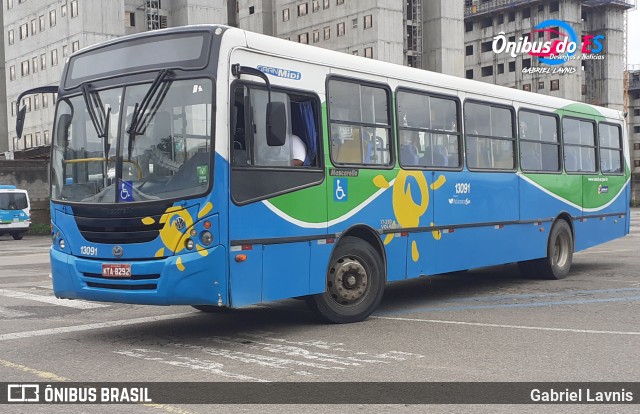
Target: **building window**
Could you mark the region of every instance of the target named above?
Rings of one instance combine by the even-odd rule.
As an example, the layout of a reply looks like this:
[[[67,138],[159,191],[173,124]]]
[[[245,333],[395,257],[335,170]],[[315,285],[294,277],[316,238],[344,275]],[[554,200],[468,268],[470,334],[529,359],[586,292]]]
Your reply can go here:
[[[24,77],[29,75],[30,71],[29,72],[30,67],[30,63],[29,60],[27,60],[21,62],[21,76]]]
[[[328,27],[324,27],[324,40],[329,40],[330,38],[330,27],[326,26]]]
[[[23,104],[26,108],[26,112],[31,112],[31,98],[29,97],[25,97],[27,98],[23,98]]]
[[[508,66],[509,68],[509,72],[515,72],[516,67],[515,62],[516,61],[511,61],[513,62],[509,62]]]
[[[14,100],[11,104],[11,116],[14,117],[16,116],[16,103]],[[636,144],[636,145],[640,145],[640,144]]]
[[[316,12],[319,11],[319,0],[313,0],[312,3],[312,12]]]
[[[550,8],[549,10],[551,13],[560,11],[559,10],[559,1],[552,1],[550,4]]]
[[[61,6],[61,17],[66,17],[67,13],[67,5],[66,3]]]
[[[125,13],[125,27],[135,27],[135,12],[127,11]]]
[[[581,93],[582,95],[586,95],[587,93],[587,85],[585,84],[583,84],[581,88]]]
[[[43,133],[44,143],[44,145],[49,145],[50,143],[49,135],[49,131],[47,130],[46,129]]]
[[[497,73],[499,74],[503,74],[504,72],[504,65],[505,64],[501,63],[497,65]]]
[[[34,110],[39,110],[40,102],[39,95],[34,95]]]
[[[531,84],[523,84],[523,90],[526,91],[530,92],[531,90]]]
[[[79,41],[74,41],[72,44],[72,53],[78,51],[80,49],[79,46]]]
[[[249,14],[252,15],[255,13],[255,6],[250,6],[249,9]]]
[[[530,68],[531,66],[531,59],[529,58],[525,59],[523,59],[522,63],[522,67],[525,68]]]
[[[358,27],[358,20],[357,18],[353,18],[352,21],[352,28],[354,28],[354,29]]]
[[[346,35],[345,34],[345,23],[343,22],[337,24],[337,35],[338,37]]]
[[[557,26],[550,29],[551,30],[549,38],[553,39],[559,38],[559,26],[558,28]]]
[[[304,16],[308,14],[308,3],[304,3],[302,4],[297,5],[298,17]]]
[[[10,71],[10,81],[12,81],[16,79],[15,66],[16,65],[11,65],[10,68],[9,73]]]
[[[45,30],[45,19],[44,15],[40,15],[39,18],[39,31],[41,32]]]
[[[493,18],[491,17],[487,17],[481,21],[481,28],[485,28],[492,27],[493,25]]]
[[[481,68],[481,75],[482,77],[491,76],[493,75],[493,65],[488,65],[490,66],[485,66]]]
[[[559,90],[559,80],[551,80],[550,85],[550,90],[553,91]]]
[[[540,4],[538,7],[538,12],[544,12],[544,4]]]
[[[522,13],[522,17],[523,19],[528,18],[530,18],[531,14],[531,12],[530,8],[526,7],[528,8],[523,9]]]
[[[470,56],[473,55],[473,45],[467,45],[465,49],[465,52],[466,56]]]
[[[640,143],[634,143],[634,150],[640,150]],[[13,108],[12,111],[14,110]],[[14,103],[15,105],[15,102]]]
[[[57,49],[55,49],[51,51],[51,66],[56,66],[58,63],[58,56]]]
[[[36,132],[35,135],[36,142],[36,146],[41,146],[42,144],[41,140],[41,136],[40,132]]]
[[[7,0],[7,9],[11,9],[13,8],[14,2],[13,0]]]
[[[342,5],[344,4],[344,0],[337,0],[336,3],[338,5]]]
[[[640,109],[634,109],[634,116],[640,116]]]
[[[28,24],[26,23],[20,26],[20,40],[22,40],[28,37]]]
[[[330,5],[330,1],[328,0],[323,0],[323,9],[328,9]]]
[[[372,15],[368,15],[364,16],[364,29],[368,29],[372,27]]]
[[[515,21],[515,12],[509,12],[508,17],[508,21],[511,22]]]
[[[486,41],[481,44],[481,52],[488,52],[492,51],[492,41]]]
[[[467,69],[466,72],[465,77],[468,79],[473,79],[474,75],[474,73],[473,69]]]
[[[43,94],[42,97],[42,106],[43,108],[47,108],[48,106],[48,94]]]
[[[46,68],[46,54],[41,54],[40,57],[40,70],[45,70]]]
[[[640,126],[634,126],[634,133],[640,133]]]
[[[37,24],[36,19],[32,19],[31,22],[31,35],[35,35],[36,33],[37,28]]]
[[[282,10],[282,21],[289,21],[290,17],[290,15],[289,8],[286,8]]]
[[[38,71],[38,59],[37,57],[33,57],[32,60],[32,65],[31,63],[33,73],[37,73]]]
[[[544,90],[544,83],[545,82],[542,81],[538,82],[538,90]]]
[[[503,24],[504,22],[504,14],[499,14],[497,18],[497,24]]]
[[[640,160],[634,160],[634,167],[640,167]]]
[[[8,32],[8,44],[10,45],[14,44],[14,30],[12,29],[11,28]]]
[[[359,55],[359,51],[357,49],[352,51],[352,55],[357,56]]]
[[[71,3],[71,17],[73,18],[78,16],[78,1],[76,0],[72,0]]]
[[[56,10],[51,10],[49,13],[49,19],[50,27],[54,27],[56,24]]]
[[[318,43],[320,39],[320,35],[319,30],[314,30],[313,33],[313,43]]]
[[[466,22],[465,23],[465,32],[469,32],[473,31],[473,23],[472,21],[468,21]]]
[[[68,55],[68,45],[63,45],[62,48],[62,53],[63,57],[69,56]]]
[[[364,49],[364,56],[367,58],[373,58],[373,49],[372,47],[368,47]]]
[[[298,35],[298,42],[304,44],[308,44],[308,33],[302,33]]]

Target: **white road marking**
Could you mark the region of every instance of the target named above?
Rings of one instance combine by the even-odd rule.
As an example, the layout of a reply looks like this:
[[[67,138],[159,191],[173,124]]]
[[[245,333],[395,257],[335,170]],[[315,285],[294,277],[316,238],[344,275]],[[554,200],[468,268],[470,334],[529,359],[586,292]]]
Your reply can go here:
[[[76,332],[131,325],[152,322],[185,318],[200,314],[197,312],[186,312],[188,313],[173,314],[139,318],[98,323],[71,326],[30,331],[5,334],[0,335],[0,341],[33,337],[53,335],[65,333]]]
[[[90,309],[107,307],[111,305],[72,300],[59,299],[53,296],[46,296],[4,289],[0,289],[0,296],[36,301],[61,306],[79,309]]]
[[[163,351],[140,348],[132,350],[115,351],[116,354],[132,357],[149,361],[152,361],[169,365],[188,368],[195,370],[205,371],[209,373],[228,378],[232,378],[238,380],[260,382],[268,382],[268,381],[240,374],[224,371],[224,365],[218,362],[176,354],[171,354]]]
[[[589,330],[582,329],[562,328],[527,326],[514,325],[492,324],[457,321],[439,320],[432,320],[413,318],[385,317],[379,316],[370,316],[370,318],[379,319],[399,321],[416,322],[443,324],[463,325],[470,326],[501,328],[520,329],[527,330],[550,331],[563,332],[600,334],[623,335],[640,335],[640,332],[630,331],[611,331]]]
[[[5,318],[17,318],[21,317],[30,316],[31,314],[26,312],[9,309],[4,307],[0,306],[0,317]]]

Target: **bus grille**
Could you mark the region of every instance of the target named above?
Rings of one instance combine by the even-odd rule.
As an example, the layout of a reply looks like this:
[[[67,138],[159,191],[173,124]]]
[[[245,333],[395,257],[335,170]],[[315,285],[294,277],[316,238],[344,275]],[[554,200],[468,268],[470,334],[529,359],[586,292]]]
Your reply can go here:
[[[118,290],[157,290],[157,284],[141,284],[137,285],[121,284],[111,284],[91,282],[87,282],[87,286],[93,288],[111,289]]]
[[[169,205],[163,204],[143,207],[126,208],[121,211],[100,207],[89,208],[84,206],[80,208],[74,206],[74,217],[79,230],[83,237],[90,242],[108,244],[127,244],[148,242],[154,240],[163,226],[159,221]],[[145,225],[141,220],[146,217],[153,218],[153,224]]]

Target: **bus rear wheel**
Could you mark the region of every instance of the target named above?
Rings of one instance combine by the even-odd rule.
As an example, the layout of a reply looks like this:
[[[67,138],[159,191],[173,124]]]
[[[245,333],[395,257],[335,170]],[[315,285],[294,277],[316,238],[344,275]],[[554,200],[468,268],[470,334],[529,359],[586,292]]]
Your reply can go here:
[[[373,312],[382,299],[385,283],[383,262],[378,253],[370,244],[358,238],[346,236],[339,243],[333,252],[327,274],[326,289],[324,293],[306,297],[307,303],[311,310],[324,320],[333,323],[351,323],[364,320]]]
[[[566,277],[571,267],[574,249],[573,235],[569,224],[564,220],[558,220],[553,226],[549,237],[547,249],[547,256],[543,258],[518,263],[520,271],[526,276],[547,279],[562,279]]]
[[[12,236],[14,240],[21,240],[23,238],[24,234],[25,233],[13,233]]]

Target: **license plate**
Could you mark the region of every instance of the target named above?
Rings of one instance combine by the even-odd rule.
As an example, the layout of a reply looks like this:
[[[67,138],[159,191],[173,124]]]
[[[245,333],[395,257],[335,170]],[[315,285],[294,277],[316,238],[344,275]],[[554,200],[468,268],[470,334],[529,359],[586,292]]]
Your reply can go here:
[[[19,218],[18,217],[14,217],[13,220],[14,223],[18,223],[19,222]]]
[[[122,278],[126,278],[131,277],[131,264],[102,264],[102,276],[105,277]]]

